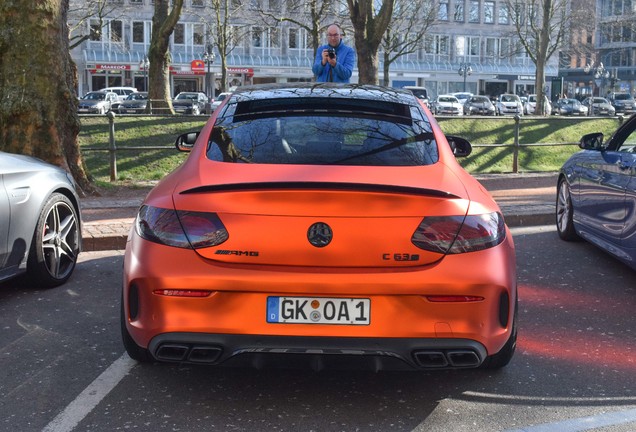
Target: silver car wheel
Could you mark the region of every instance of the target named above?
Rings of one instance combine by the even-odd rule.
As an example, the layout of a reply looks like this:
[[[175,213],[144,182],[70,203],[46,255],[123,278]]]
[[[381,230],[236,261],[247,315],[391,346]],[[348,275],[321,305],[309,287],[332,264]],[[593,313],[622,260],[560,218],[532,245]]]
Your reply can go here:
[[[561,179],[558,184],[558,187],[556,203],[556,220],[557,230],[560,237],[565,240],[575,240],[579,238],[575,231],[573,221],[573,214],[574,210],[572,204],[569,185],[565,179]]]
[[[75,267],[80,249],[80,234],[79,219],[75,209],[67,197],[56,192],[49,199],[43,208],[34,235],[32,249],[29,259],[28,270],[34,280],[43,287],[53,287],[65,282],[71,275]]]

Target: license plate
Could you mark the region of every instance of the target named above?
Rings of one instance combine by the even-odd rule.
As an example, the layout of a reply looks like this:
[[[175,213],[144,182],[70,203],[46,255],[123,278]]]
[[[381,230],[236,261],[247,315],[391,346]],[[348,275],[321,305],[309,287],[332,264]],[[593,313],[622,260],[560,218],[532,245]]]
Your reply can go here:
[[[125,112],[133,114],[136,113],[136,110],[128,110]]]
[[[355,325],[370,325],[370,299],[360,298],[322,298],[300,297],[267,297],[267,323],[320,324]]]

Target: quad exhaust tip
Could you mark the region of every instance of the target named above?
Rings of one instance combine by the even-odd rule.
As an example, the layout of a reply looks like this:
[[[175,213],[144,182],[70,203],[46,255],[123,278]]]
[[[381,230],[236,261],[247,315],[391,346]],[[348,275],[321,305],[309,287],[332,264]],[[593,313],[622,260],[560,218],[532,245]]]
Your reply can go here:
[[[478,354],[478,353],[472,350],[458,350],[436,351],[421,350],[413,352],[413,356],[418,366],[425,368],[465,368],[478,367],[482,362],[482,360]]]
[[[159,346],[155,353],[156,360],[172,362],[186,362],[208,364],[213,364],[219,359],[222,353],[222,349],[216,346],[177,344],[166,343]]]

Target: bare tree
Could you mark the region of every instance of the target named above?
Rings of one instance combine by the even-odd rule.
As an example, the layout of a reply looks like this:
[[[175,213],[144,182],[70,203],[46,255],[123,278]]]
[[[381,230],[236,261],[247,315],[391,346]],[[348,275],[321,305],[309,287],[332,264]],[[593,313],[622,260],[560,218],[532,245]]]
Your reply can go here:
[[[270,9],[259,8],[258,12],[264,19],[266,24],[272,24],[286,22],[293,24],[298,28],[306,30],[309,37],[309,45],[313,48],[314,59],[318,48],[321,44],[321,37],[323,33],[329,25],[333,24],[337,15],[336,10],[337,0],[289,0],[286,4],[286,9],[284,12],[278,3],[274,3],[274,8],[270,1]]]
[[[523,49],[536,67],[535,85],[537,96],[537,112],[544,113],[544,101],[545,67],[550,57],[564,44],[566,31],[570,22],[567,13],[567,0],[506,0],[515,32]]]
[[[156,108],[174,113],[170,92],[169,68],[171,63],[171,56],[169,50],[169,44],[170,38],[179,19],[183,5],[183,0],[155,0],[151,41],[148,53],[148,58],[150,63],[148,76],[149,80],[149,93],[148,97],[152,104],[148,104],[147,110],[155,110]]]
[[[213,41],[213,45],[217,48],[220,57],[221,71],[221,85],[220,92],[226,92],[228,87],[227,66],[228,57],[232,52],[243,40],[249,29],[249,24],[239,24],[239,20],[235,18],[240,16],[246,2],[241,2],[230,0],[210,0],[210,5],[212,12],[215,26],[213,30],[209,28],[209,39]],[[211,47],[208,48],[211,53]]]
[[[378,49],[382,41],[383,36],[391,21],[395,0],[374,0],[347,0],[351,22],[353,26],[358,65],[359,83],[364,84],[379,84],[378,73]],[[376,5],[380,5],[379,10],[376,10]]]
[[[128,9],[120,3],[107,0],[70,0],[68,12],[69,24],[69,49],[72,50],[90,38],[101,37],[102,31],[109,21],[117,19],[125,15]],[[94,21],[94,25],[90,23]]]
[[[70,56],[67,22],[68,0],[42,0],[35,2],[26,2],[19,0],[2,0],[0,4],[0,120],[0,150],[35,156],[65,169],[73,175],[81,191],[91,193],[95,189],[90,182],[81,156],[77,139],[80,125],[77,113],[77,96],[75,92],[76,70]]]
[[[394,12],[392,18],[382,39],[383,57],[383,85],[387,86],[390,84],[389,71],[391,64],[401,57],[416,52],[422,45],[426,35],[435,22],[435,6],[433,0],[395,0]]]

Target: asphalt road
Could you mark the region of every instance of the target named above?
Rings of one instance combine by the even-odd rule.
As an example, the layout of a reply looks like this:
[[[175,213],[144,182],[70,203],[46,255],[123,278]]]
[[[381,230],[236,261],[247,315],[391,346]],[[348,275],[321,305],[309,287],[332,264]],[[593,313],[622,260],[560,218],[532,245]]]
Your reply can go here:
[[[119,305],[122,251],[83,253],[75,275],[67,285],[43,292],[29,287],[20,279],[0,285],[0,431],[254,431],[559,431],[636,431],[636,338],[635,329],[636,291],[635,272],[586,243],[562,243],[551,226],[513,229],[517,249],[520,295],[518,351],[509,366],[495,373],[476,370],[404,373],[390,372],[227,369],[172,365],[138,365],[125,355],[119,337]]]

